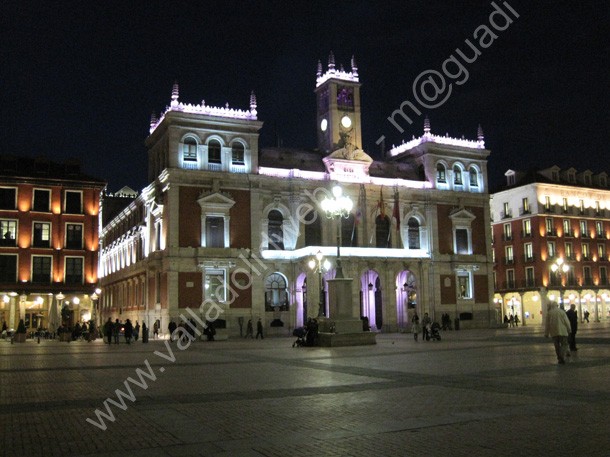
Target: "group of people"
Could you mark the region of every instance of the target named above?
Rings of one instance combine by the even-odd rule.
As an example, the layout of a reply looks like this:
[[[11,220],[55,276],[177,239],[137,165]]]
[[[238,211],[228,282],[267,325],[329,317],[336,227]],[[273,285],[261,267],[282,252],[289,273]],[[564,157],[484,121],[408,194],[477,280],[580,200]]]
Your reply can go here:
[[[517,327],[520,322],[520,320],[517,314],[513,315],[511,313],[510,317],[506,315],[504,317],[504,324],[506,324],[510,327]]]
[[[422,333],[422,340],[429,341],[433,332],[437,332],[442,326],[437,322],[433,322],[428,313],[425,313],[421,321],[416,311],[411,318],[412,327],[412,331],[415,341],[418,341],[419,334]]]
[[[104,326],[104,335],[108,344],[112,344],[113,340],[115,345],[119,343],[121,333],[122,331],[127,345],[131,344],[132,337],[135,342],[137,342],[141,330],[144,336],[147,332],[146,324],[144,322],[141,329],[139,323],[137,320],[135,327],[128,318],[124,324],[118,318],[113,323],[110,316]]]
[[[179,333],[178,337],[180,338],[182,342],[186,342],[187,337],[191,341],[196,338],[195,331],[197,327],[195,321],[191,318],[186,322],[181,320],[179,324],[177,324],[171,319],[168,325],[168,329],[171,343],[175,341],[175,333],[177,329],[183,329],[177,333]],[[214,336],[216,332],[212,323],[207,323],[207,325],[204,329],[204,333],[207,337],[208,341],[214,341]],[[158,328],[155,334],[155,338],[158,333]],[[158,321],[154,325],[156,326]]]
[[[249,335],[251,339],[254,339],[253,332],[253,326],[252,319],[249,319],[247,323],[246,332],[246,336],[245,334],[244,338],[248,338]],[[262,340],[263,338],[264,340],[263,330],[263,326],[261,318],[259,318],[257,322],[257,328],[256,339],[260,336]]]
[[[565,364],[565,358],[571,356],[571,352],[577,351],[575,336],[578,328],[578,314],[574,303],[567,312],[563,307],[560,308],[556,302],[550,302],[547,307],[547,313],[545,325],[545,337],[551,337],[553,341],[556,355],[559,364]]]

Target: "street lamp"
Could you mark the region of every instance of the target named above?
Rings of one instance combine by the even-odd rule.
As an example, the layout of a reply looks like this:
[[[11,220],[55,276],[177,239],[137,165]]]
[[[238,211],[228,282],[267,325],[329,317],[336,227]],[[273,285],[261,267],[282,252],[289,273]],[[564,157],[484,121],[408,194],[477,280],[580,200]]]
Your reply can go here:
[[[319,308],[318,317],[325,317],[325,310],[324,289],[322,277],[323,273],[329,270],[331,266],[329,260],[324,260],[322,252],[318,251],[316,255],[315,259],[311,259],[308,263],[313,272],[319,274],[319,283],[320,287],[319,300]]]
[[[328,219],[334,219],[338,217],[339,221],[337,225],[337,253],[336,278],[344,278],[342,270],[340,255],[341,235],[341,227],[340,220],[342,217],[347,219],[348,218],[353,207],[353,203],[349,197],[343,195],[343,190],[339,185],[333,187],[332,191],[334,198],[325,198],[321,203],[322,210],[324,211]]]
[[[561,273],[567,273],[569,270],[569,265],[565,264],[562,258],[558,258],[555,262],[551,267],[551,269],[554,273],[558,273],[559,275],[559,286],[562,286],[561,275]]]

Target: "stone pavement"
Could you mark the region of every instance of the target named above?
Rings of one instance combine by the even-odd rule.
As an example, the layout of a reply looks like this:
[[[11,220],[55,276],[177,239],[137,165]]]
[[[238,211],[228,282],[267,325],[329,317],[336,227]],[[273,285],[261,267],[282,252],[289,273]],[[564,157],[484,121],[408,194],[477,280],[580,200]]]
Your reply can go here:
[[[293,339],[235,340],[220,342],[196,342],[182,351],[174,344],[169,352],[164,341],[117,346],[83,342],[63,343],[48,341],[12,345],[0,340],[0,456],[128,456],[132,457],[183,456],[247,457],[274,456],[563,456],[609,456],[610,364],[610,322],[581,324],[578,335],[580,350],[572,355],[565,366],[557,365],[551,340],[544,340],[540,326],[495,330],[442,331],[442,342],[415,342],[409,334],[378,335],[376,346],[333,348],[291,348]],[[121,404],[116,389],[124,391]],[[149,377],[135,374],[138,368]]]

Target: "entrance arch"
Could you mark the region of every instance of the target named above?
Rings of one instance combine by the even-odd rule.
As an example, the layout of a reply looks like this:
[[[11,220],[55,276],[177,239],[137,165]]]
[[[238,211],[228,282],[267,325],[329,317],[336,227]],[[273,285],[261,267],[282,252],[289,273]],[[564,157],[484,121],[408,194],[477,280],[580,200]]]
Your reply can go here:
[[[403,270],[396,276],[397,318],[398,329],[402,329],[407,328],[413,314],[417,308],[418,300],[417,281],[415,276],[410,270]]]
[[[368,270],[361,276],[361,316],[367,317],[371,328],[375,327],[377,330],[381,330],[383,323],[383,304],[382,297],[381,282],[379,274],[373,270]]]

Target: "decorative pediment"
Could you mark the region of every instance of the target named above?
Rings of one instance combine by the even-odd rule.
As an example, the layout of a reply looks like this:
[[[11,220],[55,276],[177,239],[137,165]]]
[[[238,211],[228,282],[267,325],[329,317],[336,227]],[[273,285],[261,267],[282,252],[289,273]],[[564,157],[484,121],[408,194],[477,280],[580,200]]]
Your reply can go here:
[[[449,217],[453,222],[454,224],[465,223],[470,223],[477,218],[473,213],[462,207],[458,208],[454,208],[450,213]]]
[[[235,203],[235,202],[228,193],[216,192],[202,192],[199,196],[197,201],[203,210],[212,211],[216,210],[221,211],[226,211],[232,207]]]

